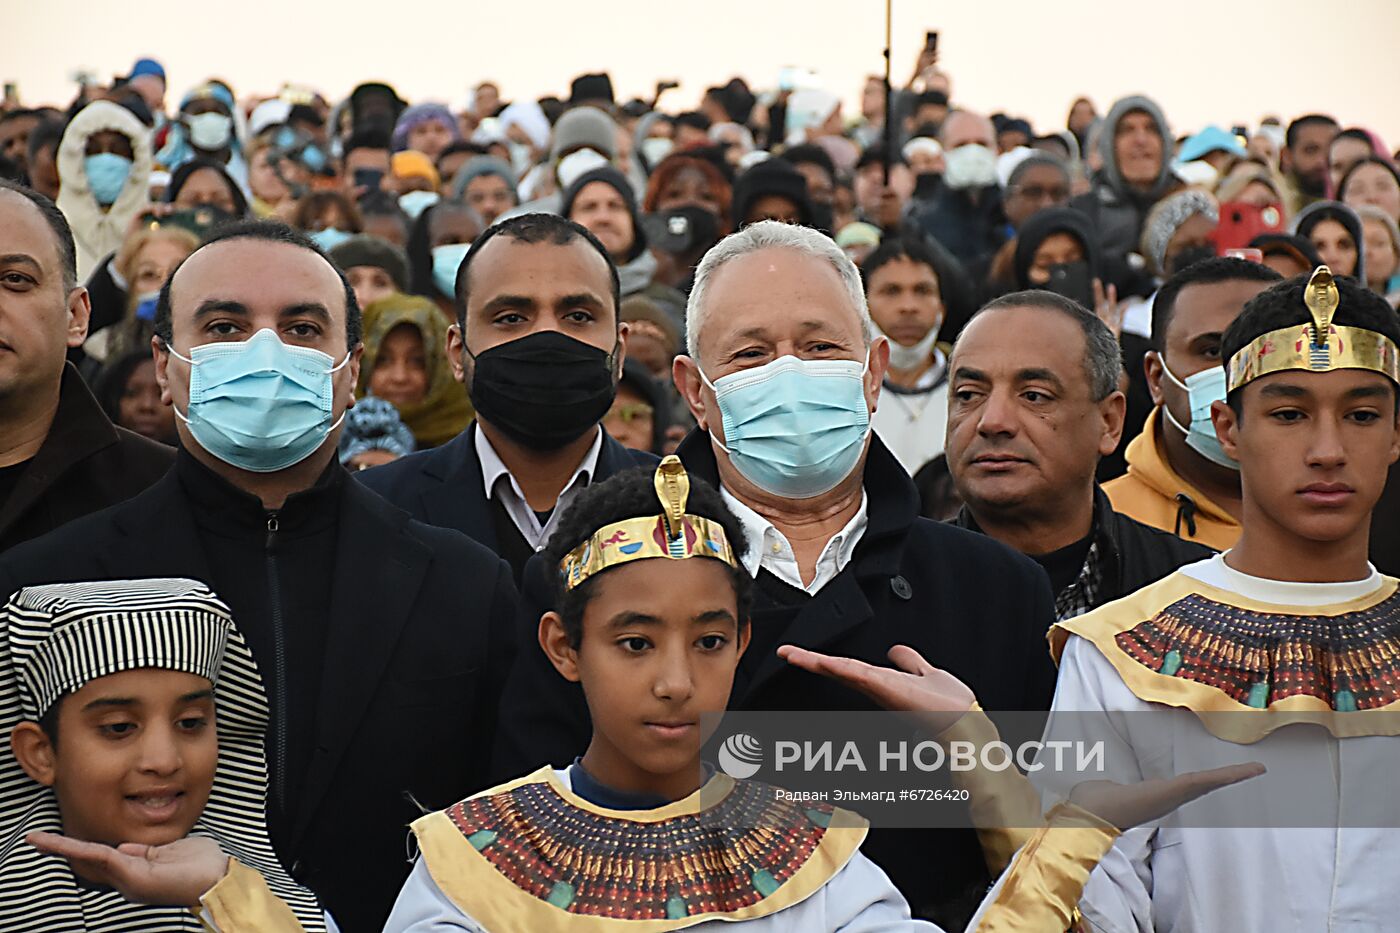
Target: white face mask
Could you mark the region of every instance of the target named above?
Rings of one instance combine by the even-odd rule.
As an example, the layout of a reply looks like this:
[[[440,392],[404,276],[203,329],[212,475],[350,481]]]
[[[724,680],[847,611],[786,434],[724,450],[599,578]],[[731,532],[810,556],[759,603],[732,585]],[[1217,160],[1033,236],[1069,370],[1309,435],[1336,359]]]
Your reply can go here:
[[[212,152],[222,149],[228,144],[231,137],[232,121],[229,116],[214,112],[210,112],[184,117],[188,126],[190,142],[197,148]]]
[[[648,165],[654,169],[663,159],[673,151],[674,143],[672,139],[661,137],[650,137],[641,141],[640,149]]]
[[[559,160],[557,167],[557,177],[561,186],[567,188],[572,185],[575,180],[588,172],[609,165],[608,160],[603,156],[594,150],[585,148],[578,150]]]
[[[889,368],[900,371],[907,371],[916,369],[930,362],[937,339],[939,327],[934,325],[914,346],[903,346],[887,335],[876,324],[876,329],[886,336],[890,349]]]
[[[943,176],[944,184],[953,189],[963,189],[987,187],[996,183],[996,156],[988,147],[974,143],[969,143],[945,153],[945,171]]]

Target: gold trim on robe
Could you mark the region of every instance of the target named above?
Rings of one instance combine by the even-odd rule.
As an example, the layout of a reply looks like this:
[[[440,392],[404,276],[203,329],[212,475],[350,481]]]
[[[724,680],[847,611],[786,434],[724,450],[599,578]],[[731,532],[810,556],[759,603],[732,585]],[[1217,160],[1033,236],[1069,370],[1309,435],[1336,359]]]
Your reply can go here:
[[[1240,744],[1253,744],[1283,725],[1302,721],[1322,726],[1337,738],[1371,735],[1400,735],[1400,581],[1386,576],[1380,589],[1362,598],[1329,605],[1302,607],[1256,601],[1204,583],[1179,571],[1131,595],[1051,627],[1048,638],[1057,664],[1070,633],[1086,638],[1105,656],[1134,695],[1145,701],[1192,710],[1215,737]]]
[[[771,787],[757,782],[737,783],[720,773],[688,797],[652,811],[618,811],[596,806],[569,790],[548,767],[416,820],[412,825],[429,873],[442,892],[467,915],[489,930],[627,931],[634,933],[680,930],[708,920],[742,921],[774,914],[815,894],[848,863],[866,836],[868,822],[847,810],[780,801]]]
[[[201,903],[213,919],[220,933],[301,933],[305,929],[288,906],[271,891],[261,873],[244,865],[236,859],[230,857],[228,870],[223,878],[201,897]]]

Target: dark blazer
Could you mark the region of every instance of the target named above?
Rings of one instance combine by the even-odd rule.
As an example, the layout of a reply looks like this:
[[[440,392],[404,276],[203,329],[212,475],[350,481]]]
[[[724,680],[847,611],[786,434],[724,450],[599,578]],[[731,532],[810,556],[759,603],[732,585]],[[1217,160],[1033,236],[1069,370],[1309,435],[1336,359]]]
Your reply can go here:
[[[508,566],[494,554],[457,533],[420,524],[358,483],[345,482],[339,519],[321,694],[316,718],[318,737],[298,800],[287,807],[297,814],[289,837],[274,840],[280,858],[298,880],[316,891],[344,931],[379,931],[409,870],[405,854],[406,827],[424,808],[439,809],[487,785],[486,752],[491,747],[502,680],[513,655],[511,628],[518,616],[518,604]],[[176,576],[214,583],[187,497],[174,470],[161,481],[134,499],[85,518],[0,556],[0,591],[7,595],[26,585],[48,582]]]
[[[878,439],[873,437],[864,473],[869,523],[848,565],[807,604],[772,646],[788,643],[888,666],[887,651],[896,644],[909,644],[935,665],[949,670],[973,688],[982,706],[990,710],[1048,710],[1056,679],[1045,638],[1054,616],[1048,579],[1037,564],[992,539],[919,517],[919,499],[913,481]],[[566,764],[587,747],[591,728],[581,688],[559,676],[537,646],[535,626],[548,601],[550,570],[538,556],[527,565],[523,590],[527,630],[521,633],[521,653],[508,680],[497,738],[496,777],[524,774],[544,763]],[[967,916],[990,881],[977,838],[971,830],[876,830],[863,849],[883,867],[921,915],[947,915],[946,905],[967,896]],[[739,666],[728,706],[734,710],[872,710],[870,700],[826,678],[790,667],[774,654],[747,653]],[[718,486],[717,464],[707,434],[694,430],[677,451],[691,474]]]
[[[367,486],[421,522],[459,531],[498,554],[503,553],[497,538],[492,506],[483,489],[483,469],[475,447],[476,426],[475,421],[459,435],[440,447],[415,453],[380,467],[353,474]],[[604,433],[596,471],[590,481],[597,482],[629,467],[657,463],[657,458],[651,454],[626,448]]]
[[[1114,510],[1105,492],[1096,484],[1094,488],[1094,507],[1091,532],[1099,548],[1101,576],[1093,609],[1131,594],[1167,576],[1180,567],[1209,557],[1217,552],[1196,542],[1187,541],[1167,531],[1148,526]],[[982,533],[968,507],[964,505],[953,522],[960,527]]]
[[[170,468],[176,450],[112,424],[72,364],[65,364],[57,412],[45,441],[20,478],[10,497],[0,504],[0,552],[48,532],[72,520],[126,500],[152,485]]]

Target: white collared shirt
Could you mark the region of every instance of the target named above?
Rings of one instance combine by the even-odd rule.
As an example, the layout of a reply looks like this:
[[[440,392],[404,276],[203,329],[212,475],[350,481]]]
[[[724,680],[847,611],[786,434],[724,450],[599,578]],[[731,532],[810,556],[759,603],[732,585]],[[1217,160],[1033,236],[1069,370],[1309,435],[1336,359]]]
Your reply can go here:
[[[747,571],[755,578],[760,569],[766,569],[782,582],[813,595],[818,592],[847,566],[868,524],[866,495],[863,488],[858,510],[849,522],[826,543],[817,561],[815,576],[810,584],[803,584],[800,569],[789,541],[775,526],[737,498],[721,484],[721,495],[725,503],[740,521],[748,546],[743,562]]]
[[[541,551],[557,525],[560,514],[578,492],[589,484],[596,469],[603,442],[602,426],[596,428],[595,440],[581,461],[572,477],[560,494],[546,523],[542,525],[534,510],[530,507],[519,484],[502,460],[478,424],[474,431],[475,447],[482,469],[485,496],[489,499],[498,497],[512,521],[526,542],[537,551]],[[509,482],[500,482],[504,476]]]

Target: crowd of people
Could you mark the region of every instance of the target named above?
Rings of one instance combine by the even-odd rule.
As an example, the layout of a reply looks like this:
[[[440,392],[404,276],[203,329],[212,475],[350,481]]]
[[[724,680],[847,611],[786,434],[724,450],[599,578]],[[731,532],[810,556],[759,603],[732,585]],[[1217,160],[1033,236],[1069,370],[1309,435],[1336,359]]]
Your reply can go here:
[[[565,97],[510,101],[488,80],[457,110],[366,82],[338,103],[305,86],[251,99],[213,78],[174,98],[155,59],[61,107],[6,104],[0,118],[0,733],[0,928],[7,930],[660,930],[741,921],[761,930],[989,929],[1130,931],[1384,929],[1400,906],[1384,869],[1400,829],[1162,828],[1170,810],[1296,763],[1276,737],[1298,715],[1324,718],[1333,756],[1310,780],[1338,808],[1399,730],[1360,715],[1400,704],[1400,503],[1400,169],[1377,135],[1318,114],[1181,133],[1150,97],[1073,101],[1063,130],[962,107],[930,47],[898,88],[870,77],[856,115],[811,78],[757,91],[739,77],[706,90],[699,110],[675,112],[664,99],[618,101],[606,72],[577,76]],[[1048,712],[1144,712],[1184,718],[1170,750],[1123,726],[1114,739],[1128,766],[1029,822],[955,829],[869,829],[854,813],[799,807],[701,761],[702,711],[896,709],[922,715],[939,738],[976,723],[979,709]],[[984,800],[1020,799],[1019,775],[975,775]],[[1244,713],[1249,725],[1213,729],[1206,713]]]

